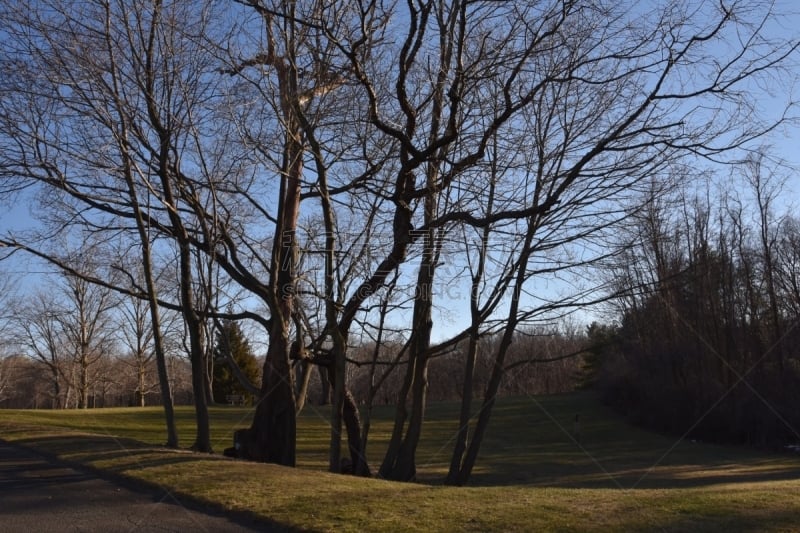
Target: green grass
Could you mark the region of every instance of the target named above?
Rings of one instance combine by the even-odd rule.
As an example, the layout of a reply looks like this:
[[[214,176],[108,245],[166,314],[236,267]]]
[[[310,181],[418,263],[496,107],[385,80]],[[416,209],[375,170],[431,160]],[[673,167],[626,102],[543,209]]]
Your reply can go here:
[[[449,462],[458,404],[450,403],[431,405],[417,459],[421,483],[407,484],[326,474],[328,432],[327,410],[306,409],[298,422],[298,469],[229,460],[223,457],[159,448],[165,437],[160,408],[103,409],[83,411],[0,411],[0,437],[97,468],[150,483],[234,511],[245,511],[292,528],[331,531],[548,531],[688,531],[792,531],[800,527],[800,457],[682,441],[633,428],[584,393],[558,396],[501,400],[496,407],[489,433],[469,487],[444,487],[440,483]],[[212,439],[217,452],[230,445],[233,429],[248,426],[251,412],[244,408],[221,407],[212,409]],[[368,456],[376,468],[389,438],[391,409],[376,410]],[[181,444],[189,447],[193,436],[193,411],[181,407],[177,412]],[[581,415],[581,443],[572,440],[574,414]]]

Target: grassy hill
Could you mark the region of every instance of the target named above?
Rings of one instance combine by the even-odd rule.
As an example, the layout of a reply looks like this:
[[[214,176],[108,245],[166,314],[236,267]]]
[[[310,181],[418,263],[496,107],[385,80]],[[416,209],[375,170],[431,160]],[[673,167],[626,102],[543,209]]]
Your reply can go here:
[[[449,462],[457,404],[435,404],[430,407],[418,460],[421,483],[407,484],[326,474],[328,436],[327,409],[306,409],[298,423],[298,469],[234,461],[220,456],[166,450],[156,446],[165,440],[160,408],[103,409],[83,411],[0,411],[0,437],[117,475],[129,477],[233,511],[245,511],[280,525],[299,529],[348,531],[474,531],[545,530],[790,531],[800,528],[800,456],[762,453],[746,449],[683,441],[633,428],[584,393],[559,396],[499,400],[488,436],[469,488],[444,487],[440,483]],[[247,408],[220,407],[212,409],[212,437],[217,451],[230,445],[233,429],[248,426],[250,414]],[[376,411],[368,454],[374,466],[380,461],[390,432],[391,409]],[[181,445],[191,446],[193,411],[178,408]],[[575,437],[574,415],[580,414],[579,439]]]

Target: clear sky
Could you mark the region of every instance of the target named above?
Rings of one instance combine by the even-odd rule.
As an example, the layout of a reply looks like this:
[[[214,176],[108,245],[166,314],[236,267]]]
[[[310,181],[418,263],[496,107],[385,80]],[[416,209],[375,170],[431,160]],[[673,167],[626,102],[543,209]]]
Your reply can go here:
[[[789,167],[786,171],[787,181],[786,193],[782,199],[786,204],[800,207],[800,174],[792,173],[790,166],[800,170],[800,124],[796,121],[790,121],[775,130],[764,142],[771,145],[773,155],[786,161]],[[800,72],[788,71],[786,75],[785,83],[770,87],[762,88],[761,111],[770,115],[777,114],[788,99],[787,92],[793,92],[795,100],[800,98]],[[0,203],[0,233],[6,235],[24,229],[35,223],[31,215],[31,204],[23,195],[13,200],[11,207]],[[15,275],[31,274],[20,286],[25,287],[36,286],[36,276],[46,269],[43,265],[17,257],[0,262],[0,270]],[[784,10],[787,14],[774,29],[775,33],[795,37],[800,25],[800,3],[790,0],[783,0],[778,3],[779,9]],[[466,313],[445,307],[435,319],[439,336],[447,331],[457,330],[467,322]],[[454,288],[460,294],[466,287]],[[799,109],[795,109],[792,114],[797,117]]]

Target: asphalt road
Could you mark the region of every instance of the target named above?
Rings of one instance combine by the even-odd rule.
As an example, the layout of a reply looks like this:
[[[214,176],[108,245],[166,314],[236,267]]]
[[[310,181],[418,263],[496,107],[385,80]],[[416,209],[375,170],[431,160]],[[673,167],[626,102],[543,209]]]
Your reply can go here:
[[[215,514],[211,510],[207,512],[166,492],[142,489],[101,478],[94,474],[54,462],[28,450],[0,441],[0,532],[209,532],[275,531],[283,528],[256,523],[246,517]]]

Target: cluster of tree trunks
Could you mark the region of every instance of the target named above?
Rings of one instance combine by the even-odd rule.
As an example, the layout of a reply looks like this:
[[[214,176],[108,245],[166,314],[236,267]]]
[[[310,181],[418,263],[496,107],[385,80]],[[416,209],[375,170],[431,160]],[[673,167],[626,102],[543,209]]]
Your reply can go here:
[[[461,485],[469,479],[505,375],[520,364],[507,358],[519,329],[557,319],[572,310],[609,298],[600,281],[585,287],[586,271],[622,253],[614,237],[647,203],[641,192],[654,176],[701,159],[718,160],[773,130],[783,117],[754,117],[756,95],[744,88],[768,83],[794,56],[799,43],[765,34],[778,14],[768,0],[689,6],[679,0],[662,0],[645,12],[620,4],[573,1],[471,2],[460,0],[415,0],[408,3],[242,0],[223,4],[209,0],[76,3],[52,0],[46,6],[7,6],[0,10],[0,29],[7,45],[0,54],[3,98],[0,143],[3,198],[36,191],[45,227],[38,235],[9,235],[0,239],[3,251],[25,250],[88,282],[150,303],[163,398],[171,396],[158,309],[180,312],[192,371],[197,427],[193,448],[211,452],[208,420],[210,325],[216,320],[248,320],[261,326],[268,347],[253,422],[241,436],[238,456],[294,466],[297,411],[304,403],[309,364],[325,366],[331,390],[330,470],[343,471],[342,444],[346,434],[352,472],[369,474],[365,453],[369,431],[348,388],[351,348],[362,338],[381,339],[389,328],[404,345],[392,364],[381,367],[378,341],[369,376],[379,384],[393,371],[403,372],[389,446],[378,472],[384,478],[413,481],[428,396],[431,360],[464,342],[463,403],[447,482]],[[469,316],[437,344],[434,328],[461,306]],[[475,364],[483,356],[492,368],[480,394],[474,394]],[[90,269],[79,268],[74,258],[85,254],[89,239],[98,257]],[[166,406],[169,445],[178,445],[171,410]],[[480,338],[499,338],[491,353],[480,353]],[[557,298],[545,286],[574,280]],[[774,334],[781,332],[775,305],[770,307]],[[480,415],[470,419],[474,396],[480,396]]]

